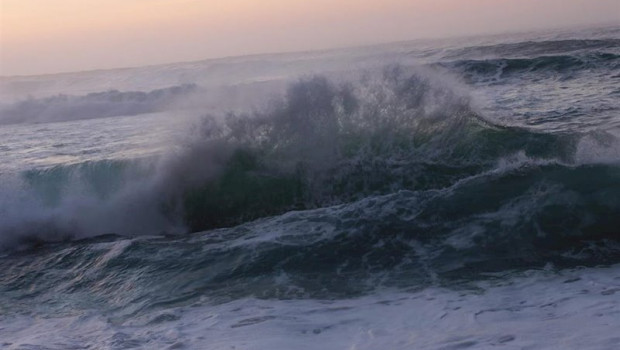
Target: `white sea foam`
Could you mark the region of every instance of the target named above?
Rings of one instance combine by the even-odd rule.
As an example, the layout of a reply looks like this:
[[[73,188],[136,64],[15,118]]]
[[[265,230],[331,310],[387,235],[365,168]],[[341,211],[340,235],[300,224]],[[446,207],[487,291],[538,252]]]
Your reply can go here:
[[[275,300],[243,299],[220,305],[198,302],[190,306],[158,311],[124,321],[115,320],[95,309],[64,315],[38,317],[36,307],[31,315],[0,316],[0,336],[4,349],[40,348],[51,349],[83,348],[110,349],[134,348],[139,349],[275,349],[496,349],[616,349],[620,342],[617,330],[620,325],[620,303],[616,297],[620,290],[620,282],[616,277],[620,271],[620,264],[607,268],[565,270],[558,273],[547,271],[532,271],[475,284],[476,288],[456,290],[434,287],[415,292],[379,291],[372,295],[353,299],[333,300]]]

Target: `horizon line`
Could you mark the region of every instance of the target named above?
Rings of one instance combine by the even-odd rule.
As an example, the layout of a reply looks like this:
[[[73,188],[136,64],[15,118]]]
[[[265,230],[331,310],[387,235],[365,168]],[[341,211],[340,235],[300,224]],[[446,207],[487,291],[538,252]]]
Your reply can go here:
[[[620,23],[614,21],[571,26],[533,28],[529,30],[508,30],[500,32],[472,34],[452,36],[428,37],[422,38],[387,41],[347,46],[336,46],[312,49],[283,51],[275,52],[271,51],[233,55],[228,55],[195,59],[166,62],[131,66],[123,66],[107,68],[98,68],[70,71],[62,71],[46,73],[0,75],[0,79],[28,78],[92,73],[103,72],[129,70],[145,68],[163,67],[171,65],[198,63],[211,61],[246,58],[256,58],[266,56],[279,56],[333,52],[344,50],[362,49],[387,45],[391,45],[417,42],[465,39],[470,39],[484,37],[493,37],[507,35],[518,35],[547,32],[586,29],[594,29],[612,27],[620,27]]]

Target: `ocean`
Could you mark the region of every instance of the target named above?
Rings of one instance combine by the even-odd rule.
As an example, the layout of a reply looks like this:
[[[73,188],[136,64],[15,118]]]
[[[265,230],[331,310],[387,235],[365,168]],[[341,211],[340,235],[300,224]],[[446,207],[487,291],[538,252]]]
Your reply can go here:
[[[501,349],[620,349],[620,106],[620,26],[594,28],[405,42],[355,48],[238,57],[125,69],[0,78],[0,348],[5,349]]]

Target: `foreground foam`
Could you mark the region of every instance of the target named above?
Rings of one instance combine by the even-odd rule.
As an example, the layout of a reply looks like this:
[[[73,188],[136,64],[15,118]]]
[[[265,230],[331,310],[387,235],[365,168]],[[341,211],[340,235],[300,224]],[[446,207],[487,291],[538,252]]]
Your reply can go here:
[[[620,284],[615,276],[620,272],[620,265],[607,268],[565,270],[558,273],[551,271],[528,271],[512,275],[505,273],[496,280],[471,284],[464,288],[450,289],[435,287],[408,293],[386,290],[361,298],[336,300],[264,300],[249,298],[218,305],[201,302],[186,306],[155,311],[141,317],[120,321],[104,315],[95,308],[74,311],[69,315],[37,317],[15,314],[0,315],[2,345],[9,350],[43,346],[47,349],[56,349],[96,347],[150,349],[154,348],[171,349],[268,349],[412,349],[493,349],[499,346],[509,348],[556,348],[560,343],[563,349],[612,349],[620,340],[615,331],[620,324],[617,316],[620,311],[620,304],[615,296],[620,290]]]

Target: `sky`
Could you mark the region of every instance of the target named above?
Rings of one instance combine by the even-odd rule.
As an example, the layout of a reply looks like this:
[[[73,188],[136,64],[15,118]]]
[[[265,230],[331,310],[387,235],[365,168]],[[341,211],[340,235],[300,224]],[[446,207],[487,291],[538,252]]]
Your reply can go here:
[[[299,51],[371,44],[412,39],[433,38],[589,25],[600,23],[620,23],[620,0],[304,0],[0,0],[0,75],[29,75],[159,64],[219,57],[264,53]]]

